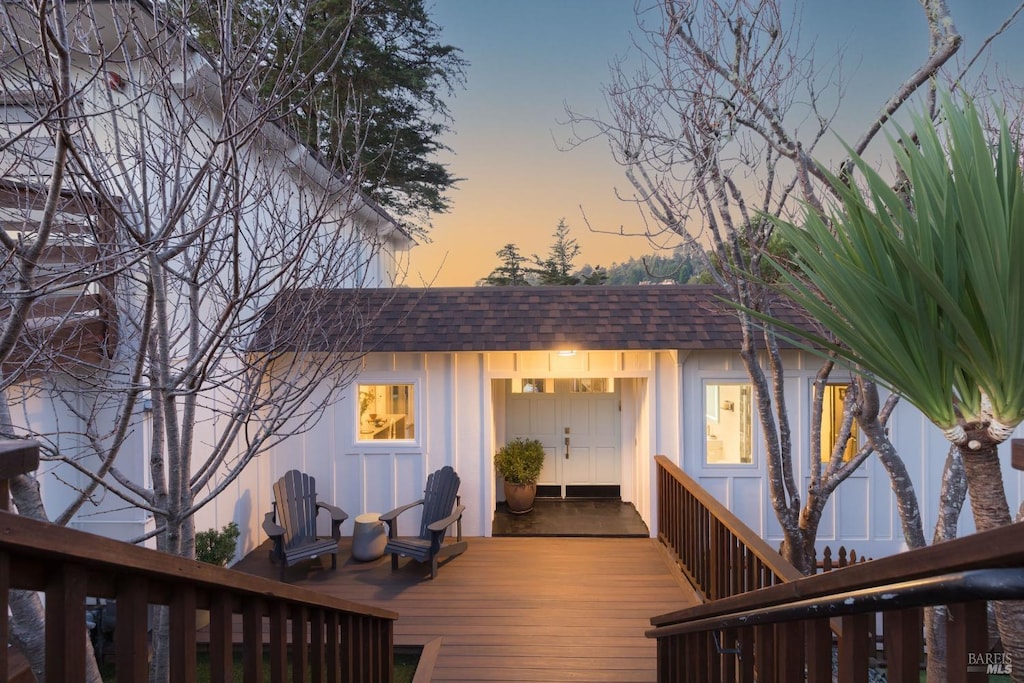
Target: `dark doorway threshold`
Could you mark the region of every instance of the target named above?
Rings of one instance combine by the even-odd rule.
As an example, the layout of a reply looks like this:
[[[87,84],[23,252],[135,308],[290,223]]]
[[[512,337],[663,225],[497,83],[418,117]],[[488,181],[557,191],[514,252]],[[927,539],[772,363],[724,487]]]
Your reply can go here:
[[[492,536],[509,536],[602,537],[649,537],[650,532],[633,505],[619,500],[597,499],[543,499],[537,498],[533,511],[520,515],[511,514],[503,503],[499,503],[495,512]]]

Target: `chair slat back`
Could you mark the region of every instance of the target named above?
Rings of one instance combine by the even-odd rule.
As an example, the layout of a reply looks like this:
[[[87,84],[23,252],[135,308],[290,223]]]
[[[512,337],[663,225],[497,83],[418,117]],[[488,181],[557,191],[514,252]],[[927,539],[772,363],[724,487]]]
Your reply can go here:
[[[450,515],[456,504],[456,499],[460,484],[460,478],[451,466],[445,466],[429,475],[426,484],[422,514],[420,534],[420,539],[429,539],[431,536],[427,526]]]
[[[274,486],[274,492],[279,525],[285,528],[284,547],[289,548],[304,544],[316,539],[316,515],[317,517],[315,479],[297,470],[290,470]]]

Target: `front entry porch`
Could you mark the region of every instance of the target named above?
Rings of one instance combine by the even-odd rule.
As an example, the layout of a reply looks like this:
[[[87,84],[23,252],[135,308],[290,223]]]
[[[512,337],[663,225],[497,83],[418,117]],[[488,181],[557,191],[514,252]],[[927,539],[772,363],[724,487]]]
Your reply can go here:
[[[633,505],[616,499],[549,499],[537,498],[532,512],[520,515],[509,513],[503,502],[499,503],[495,512],[492,528],[492,536],[567,537],[650,537],[649,529]]]

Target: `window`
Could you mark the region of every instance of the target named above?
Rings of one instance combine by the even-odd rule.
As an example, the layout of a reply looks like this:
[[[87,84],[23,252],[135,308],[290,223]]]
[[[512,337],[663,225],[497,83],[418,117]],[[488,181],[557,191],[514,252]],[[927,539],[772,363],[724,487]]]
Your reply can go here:
[[[55,148],[53,140],[47,127],[38,123],[38,116],[45,111],[45,104],[36,102],[33,92],[9,92],[4,94],[0,100],[0,161],[0,176],[8,178],[31,179],[36,180],[48,177],[52,169]]]
[[[710,383],[705,385],[705,431],[706,463],[711,464],[749,464],[753,463],[752,434],[751,386],[747,384],[732,384]]]
[[[581,378],[573,380],[572,393],[614,393],[614,378]]]
[[[548,393],[554,391],[554,381],[541,378],[523,378],[512,381],[512,393]]]
[[[821,433],[821,457],[823,462],[828,462],[838,441],[842,436],[841,432],[843,420],[844,406],[847,390],[847,385],[826,385],[823,397]],[[846,437],[846,441],[842,458],[843,462],[847,462],[853,458],[858,448],[859,436],[857,423],[853,421],[850,432]]]
[[[414,386],[410,384],[358,384],[359,409],[358,424],[360,441],[387,440],[407,440],[415,438]]]

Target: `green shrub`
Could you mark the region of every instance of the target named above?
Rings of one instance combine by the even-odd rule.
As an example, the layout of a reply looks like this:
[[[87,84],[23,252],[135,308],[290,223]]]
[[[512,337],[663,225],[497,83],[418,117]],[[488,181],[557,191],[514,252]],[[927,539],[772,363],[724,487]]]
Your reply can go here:
[[[196,560],[220,566],[224,566],[234,558],[237,541],[240,535],[240,531],[236,523],[231,521],[220,531],[212,529],[196,533],[195,543],[196,549]]]
[[[539,440],[518,438],[509,442],[500,448],[494,458],[496,468],[506,482],[514,484],[534,484],[538,479],[542,469],[545,453],[544,448]]]

